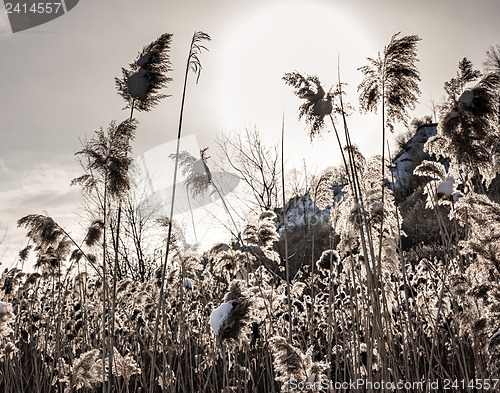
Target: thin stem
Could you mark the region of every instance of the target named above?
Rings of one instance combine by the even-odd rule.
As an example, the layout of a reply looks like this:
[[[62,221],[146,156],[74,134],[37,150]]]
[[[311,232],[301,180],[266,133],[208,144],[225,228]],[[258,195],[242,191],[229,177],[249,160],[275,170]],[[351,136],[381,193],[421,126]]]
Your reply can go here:
[[[376,280],[376,282],[379,282],[381,275],[382,256],[383,238],[383,228],[385,212],[384,200],[385,194],[385,185],[384,187],[385,179],[385,80],[383,77],[382,84],[382,164],[381,195],[381,202],[382,210],[380,226],[380,231],[378,261]]]
[[[150,386],[150,393],[153,393],[153,389],[155,377],[156,359],[156,348],[158,337],[159,324],[160,314],[163,307],[163,296],[164,298],[166,268],[170,249],[172,234],[173,216],[176,190],[179,156],[183,117],[188,77],[190,66],[191,57],[195,40],[196,32],[193,36],[190,48],[190,53],[186,65],[183,88],[177,138],[176,151],[176,155],[174,172],[170,214],[169,220],[167,240],[166,250],[162,268],[159,298],[155,321],[153,347]],[[162,319],[165,316],[163,312]],[[181,291],[182,289],[182,281],[181,283]]]
[[[107,299],[106,294],[107,285],[106,274],[106,244],[107,206],[107,177],[105,174],[104,185],[103,210],[103,274],[102,301],[103,312],[102,317],[102,348],[103,346],[102,361],[103,367],[102,372],[102,376],[103,384],[102,389],[103,393],[106,393],[106,374],[105,370],[106,348],[106,315],[107,317],[106,302]]]
[[[288,252],[287,230],[286,207],[285,191],[284,168],[284,114],[283,112],[282,125],[281,155],[281,169],[282,191],[283,213],[284,230],[285,244],[285,260],[286,272],[287,294],[288,309],[289,327],[288,341],[289,345],[292,345],[292,310],[291,303],[290,274]]]

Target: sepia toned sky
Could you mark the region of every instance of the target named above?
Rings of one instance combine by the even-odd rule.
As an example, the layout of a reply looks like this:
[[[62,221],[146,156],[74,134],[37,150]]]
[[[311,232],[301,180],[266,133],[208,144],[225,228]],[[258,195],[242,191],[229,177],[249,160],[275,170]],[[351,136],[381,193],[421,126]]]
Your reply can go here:
[[[166,32],[173,34],[171,56],[173,81],[165,92],[171,95],[151,112],[137,114],[139,125],[133,151],[137,155],[176,138],[184,68],[192,34],[199,29],[213,36],[208,51],[200,56],[203,68],[199,84],[189,83],[185,112],[184,135],[195,135],[200,147],[210,146],[211,156],[218,156],[213,141],[216,136],[255,126],[264,133],[266,143],[279,143],[283,113],[285,118],[287,168],[300,167],[305,163],[311,172],[339,162],[339,151],[331,134],[310,143],[304,124],[297,120],[299,101],[281,79],[285,72],[294,71],[317,75],[328,89],[336,83],[338,58],[343,81],[348,83],[348,101],[357,108],[356,88],[362,78],[357,68],[366,64],[365,57],[375,57],[394,33],[419,35],[418,53],[422,96],[413,117],[429,115],[432,101],[439,103],[443,96],[442,84],[455,74],[458,61],[467,56],[479,70],[486,51],[491,45],[500,44],[500,3],[496,0],[443,0],[437,1],[371,0],[262,0],[162,1],[84,0],[67,14],[48,23],[13,35],[3,5],[0,11],[0,235],[6,230],[6,239],[0,249],[4,266],[15,264],[17,251],[25,245],[24,231],[16,229],[16,219],[30,213],[48,214],[71,230],[77,231],[79,190],[69,186],[70,180],[81,173],[73,153],[81,148],[81,141],[101,126],[105,127],[113,119],[122,120],[127,116],[122,99],[115,93],[114,80],[144,46]],[[380,118],[375,115],[359,115],[357,109],[350,120],[351,134],[365,155],[380,153]],[[395,133],[406,130],[400,124]]]

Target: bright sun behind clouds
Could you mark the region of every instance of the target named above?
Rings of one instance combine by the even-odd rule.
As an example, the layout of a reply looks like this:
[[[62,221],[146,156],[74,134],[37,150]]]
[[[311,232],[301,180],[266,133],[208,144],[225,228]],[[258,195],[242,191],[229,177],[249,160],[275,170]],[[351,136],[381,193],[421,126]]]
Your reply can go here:
[[[223,68],[223,81],[219,86],[218,99],[219,115],[224,121],[226,130],[236,130],[250,124],[256,124],[259,129],[270,136],[274,141],[278,141],[283,111],[286,115],[287,134],[291,136],[287,145],[289,153],[293,156],[303,155],[313,151],[303,122],[298,123],[297,115],[300,102],[293,94],[292,89],[284,84],[282,78],[285,72],[298,71],[302,73],[318,75],[326,90],[337,84],[337,67],[339,53],[341,57],[341,69],[343,81],[348,82],[348,100],[355,105],[357,101],[356,88],[361,79],[361,73],[355,69],[364,63],[366,57],[376,53],[376,45],[370,42],[370,37],[357,22],[343,15],[336,5],[320,1],[310,2],[295,1],[295,2],[280,3],[256,9],[252,15],[246,15],[234,23],[232,36],[228,39],[220,62]],[[321,145],[330,145],[327,143],[314,146],[314,156],[325,156],[321,150]],[[334,164],[330,158],[328,164]]]

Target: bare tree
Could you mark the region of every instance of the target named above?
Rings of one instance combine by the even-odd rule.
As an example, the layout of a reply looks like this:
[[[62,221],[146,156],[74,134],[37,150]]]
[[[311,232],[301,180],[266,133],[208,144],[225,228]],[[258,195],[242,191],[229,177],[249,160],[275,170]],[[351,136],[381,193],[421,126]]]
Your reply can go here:
[[[231,168],[237,172],[243,182],[249,189],[249,193],[246,193],[241,199],[248,204],[251,209],[261,211],[266,210],[270,210],[278,206],[279,178],[280,173],[279,162],[279,151],[277,145],[265,146],[262,140],[262,136],[255,126],[252,130],[245,127],[245,131],[235,136],[228,136],[224,135],[217,139],[217,144],[220,149],[220,157],[223,162],[227,162]]]
[[[434,123],[437,123],[438,119],[438,115],[441,107],[441,104],[437,102],[431,97],[430,98],[430,105],[425,105],[432,111],[432,115],[431,120],[433,120]]]

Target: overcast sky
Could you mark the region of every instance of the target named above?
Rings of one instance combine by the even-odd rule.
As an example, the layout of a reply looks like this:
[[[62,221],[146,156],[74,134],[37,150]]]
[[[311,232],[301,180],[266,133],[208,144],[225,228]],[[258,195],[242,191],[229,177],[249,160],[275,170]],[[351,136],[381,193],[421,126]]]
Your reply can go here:
[[[74,224],[80,190],[69,186],[70,180],[82,173],[73,155],[81,146],[80,140],[113,119],[122,120],[127,116],[122,99],[115,93],[114,80],[144,46],[165,32],[174,34],[171,55],[173,80],[166,92],[171,95],[150,113],[139,113],[136,117],[140,120],[133,152],[139,154],[176,137],[183,71],[193,31],[201,30],[211,34],[210,52],[201,54],[203,71],[198,85],[189,84],[184,127],[185,135],[195,134],[200,146],[210,146],[212,156],[216,156],[213,138],[222,133],[237,132],[246,126],[255,126],[266,134],[267,143],[279,141],[282,115],[285,114],[287,166],[301,165],[303,159],[312,170],[340,162],[332,134],[310,144],[303,122],[296,121],[299,101],[281,79],[284,73],[295,70],[318,75],[327,88],[335,84],[338,54],[344,82],[349,83],[348,98],[353,105],[357,105],[356,88],[362,77],[357,68],[366,64],[365,57],[375,57],[395,32],[419,35],[418,53],[422,96],[413,117],[431,114],[431,100],[439,102],[443,95],[442,84],[455,74],[459,60],[467,55],[479,69],[489,46],[500,43],[500,2],[496,0],[467,1],[463,0],[380,0],[320,1],[261,0],[163,1],[84,0],[70,12],[48,23],[23,32],[12,34],[3,7],[0,13],[1,76],[0,81],[0,222],[7,235],[8,250],[3,262],[7,266],[14,262],[17,251],[25,245],[24,232],[16,229],[16,219],[30,213],[47,213],[62,224],[70,227]],[[355,115],[350,124],[353,138],[365,155],[380,153],[380,119],[374,115]],[[404,126],[395,129],[402,133]]]

